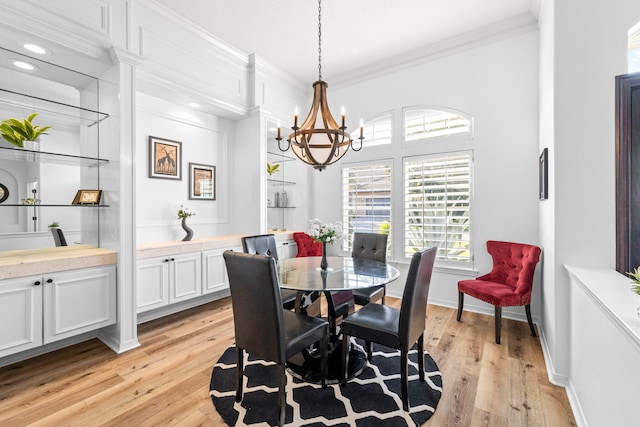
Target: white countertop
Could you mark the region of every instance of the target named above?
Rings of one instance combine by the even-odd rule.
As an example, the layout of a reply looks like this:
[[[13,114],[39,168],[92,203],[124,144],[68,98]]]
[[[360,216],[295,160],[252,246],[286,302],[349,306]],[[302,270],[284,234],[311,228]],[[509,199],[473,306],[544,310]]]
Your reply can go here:
[[[632,280],[614,270],[604,268],[600,269],[583,267],[565,266],[570,275],[595,301],[621,330],[640,346],[640,319],[637,314],[637,309],[640,305],[640,297],[631,291]]]
[[[242,247],[242,243],[241,238],[248,235],[244,234],[232,235],[197,238],[187,241],[178,241],[158,242],[141,244],[137,246],[137,259],[142,259],[165,256],[177,254],[204,251],[209,250],[233,248]],[[277,241],[292,240],[292,232],[273,232]]]
[[[6,279],[45,274],[62,271],[107,265],[117,265],[117,253],[113,251],[88,245],[73,245],[67,246],[0,252],[0,279]]]

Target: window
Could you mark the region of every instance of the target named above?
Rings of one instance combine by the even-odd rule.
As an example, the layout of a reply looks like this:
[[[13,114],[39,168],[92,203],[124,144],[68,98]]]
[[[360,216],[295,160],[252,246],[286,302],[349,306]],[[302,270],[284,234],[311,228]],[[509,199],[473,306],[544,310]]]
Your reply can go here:
[[[375,146],[391,144],[392,128],[392,112],[387,112],[369,121],[363,125],[364,146],[370,147],[371,146]]]
[[[463,133],[471,133],[471,120],[462,113],[454,110],[439,110],[422,108],[415,107],[404,109],[404,121],[405,141],[411,141]]]
[[[468,263],[472,262],[470,236],[471,152],[458,152],[415,158],[404,158],[404,209],[405,221],[404,252],[406,257],[411,257],[414,252],[433,246],[438,246],[437,259],[454,263]]]
[[[385,160],[374,164],[351,166],[345,165],[342,170],[343,206],[343,250],[351,252],[353,232],[370,232],[391,234],[391,189],[392,181],[390,160]],[[391,235],[388,244],[388,255],[391,250]]]

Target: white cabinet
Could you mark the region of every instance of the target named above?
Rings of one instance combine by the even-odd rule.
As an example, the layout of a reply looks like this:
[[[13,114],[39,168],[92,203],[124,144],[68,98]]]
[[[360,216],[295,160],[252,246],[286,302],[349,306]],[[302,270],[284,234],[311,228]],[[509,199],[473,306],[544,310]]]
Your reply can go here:
[[[15,353],[42,345],[43,340],[42,329],[42,277],[25,277],[24,278],[10,279],[0,281],[0,358]]]
[[[116,323],[116,266],[91,268],[48,274],[44,276],[32,276],[0,281],[0,358],[5,356],[94,330]]]
[[[50,274],[45,277],[42,285],[44,314],[44,344],[56,341],[116,323],[116,283],[115,266],[96,268]]]
[[[215,249],[217,250],[202,251],[203,272],[202,270],[203,282],[203,294],[207,294],[229,289],[229,286],[225,263],[222,255],[226,249]],[[242,252],[242,247],[233,248],[234,251]]]
[[[202,295],[202,279],[201,256],[200,252],[190,253],[138,260],[137,267],[137,274],[138,314]]]

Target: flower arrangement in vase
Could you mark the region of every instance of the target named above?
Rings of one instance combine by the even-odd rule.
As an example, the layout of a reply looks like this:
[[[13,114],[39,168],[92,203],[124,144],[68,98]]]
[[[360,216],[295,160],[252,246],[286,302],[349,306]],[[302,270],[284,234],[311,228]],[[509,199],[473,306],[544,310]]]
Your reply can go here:
[[[326,243],[333,244],[338,238],[342,237],[342,225],[340,222],[323,224],[319,219],[315,218],[310,221],[310,227],[307,234],[314,239],[315,242],[321,242],[323,246],[322,258],[320,266],[321,270],[326,270],[328,266],[326,258]]]

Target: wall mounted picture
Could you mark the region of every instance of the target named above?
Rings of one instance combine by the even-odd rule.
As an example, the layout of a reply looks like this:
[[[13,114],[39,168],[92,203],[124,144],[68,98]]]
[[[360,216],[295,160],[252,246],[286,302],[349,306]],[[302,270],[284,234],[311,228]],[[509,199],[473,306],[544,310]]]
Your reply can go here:
[[[150,178],[155,178],[181,180],[182,178],[181,162],[182,158],[181,153],[181,142],[150,136],[149,137],[149,144],[150,148],[149,163],[150,168],[149,175]]]
[[[189,163],[189,178],[190,176],[189,185],[189,199],[196,200],[215,200],[215,166],[193,163]]]
[[[77,193],[72,203],[74,205],[96,204],[100,203],[101,196],[102,194],[102,190],[88,190],[80,189]]]
[[[548,199],[548,148],[544,148],[539,158],[539,200],[544,200]]]

